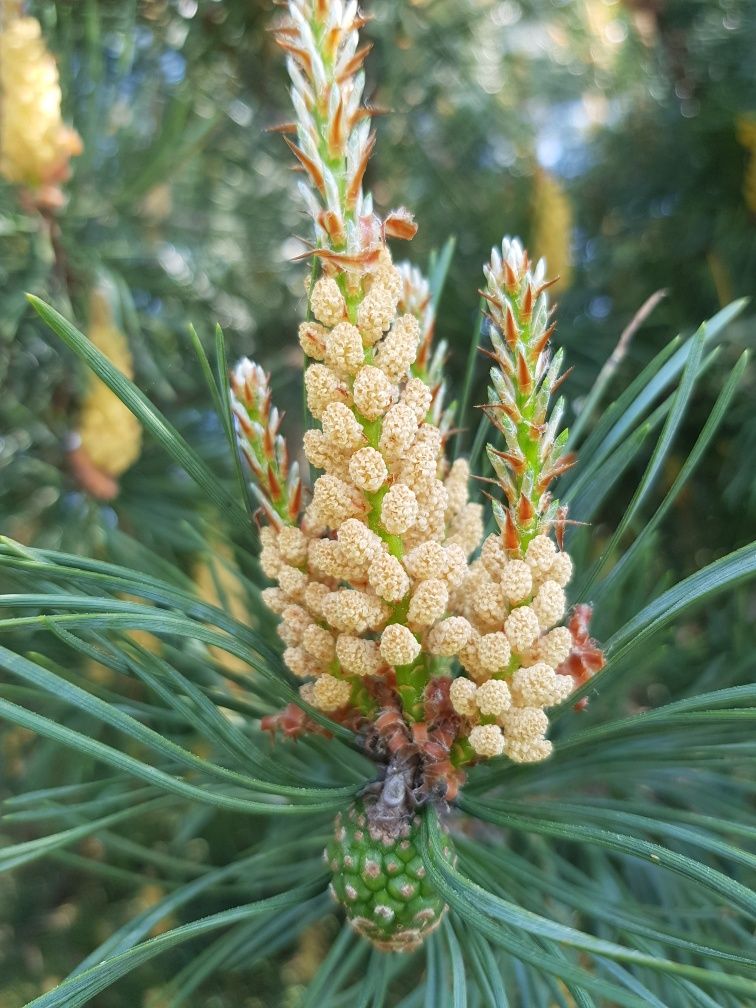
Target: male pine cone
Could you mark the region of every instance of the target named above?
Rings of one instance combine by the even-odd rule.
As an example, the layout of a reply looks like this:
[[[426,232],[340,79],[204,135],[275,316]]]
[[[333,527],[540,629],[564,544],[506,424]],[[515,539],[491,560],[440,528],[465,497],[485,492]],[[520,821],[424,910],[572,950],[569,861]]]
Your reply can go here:
[[[137,459],[141,453],[142,439],[141,426],[127,407],[100,379],[90,373],[87,390],[82,402],[77,431],[78,446],[71,452],[70,461],[75,474],[82,486],[94,497],[104,500],[114,499],[118,492],[118,479]],[[133,360],[126,337],[116,323],[108,295],[103,289],[97,288],[91,294],[89,308],[89,339],[127,378],[133,378]]]
[[[81,153],[81,140],[76,131],[64,124],[61,115],[61,93],[57,65],[46,47],[37,19],[18,16],[17,5],[5,2],[3,6],[4,23],[0,32],[0,173],[10,182],[24,187],[32,193],[39,206],[57,207],[64,201],[58,185],[68,177],[70,158]]]

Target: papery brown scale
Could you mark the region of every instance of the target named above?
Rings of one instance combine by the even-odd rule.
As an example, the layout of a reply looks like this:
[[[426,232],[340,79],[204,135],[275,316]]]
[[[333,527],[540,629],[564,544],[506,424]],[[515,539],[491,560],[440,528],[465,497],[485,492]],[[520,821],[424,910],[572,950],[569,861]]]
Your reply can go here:
[[[323,47],[324,53],[328,60],[332,60],[336,54],[341,40],[342,34],[341,27],[334,26],[327,31],[323,41]]]
[[[281,485],[272,469],[268,467],[267,478],[270,496],[273,501],[278,501],[281,495]]]
[[[553,395],[569,377],[572,373],[574,369],[574,364],[564,372],[554,383],[551,390],[551,394]]]
[[[329,236],[335,246],[340,246],[345,244],[346,238],[346,234],[343,222],[340,215],[331,209],[326,211],[321,211],[318,217],[318,223]]]
[[[261,507],[265,515],[267,524],[278,530],[280,530],[283,526],[283,522],[280,516],[272,506],[266,502]]]
[[[560,459],[558,463],[543,474],[537,484],[540,493],[555,479],[571,468],[576,464],[577,458],[573,453]]]
[[[467,432],[468,428],[462,427],[452,428],[444,430],[441,434],[441,441],[442,445],[446,444],[448,440],[457,435],[463,434]]]
[[[593,612],[593,608],[590,604],[582,603],[574,607],[569,619],[568,626],[575,642],[580,643],[584,643],[589,639],[590,633],[590,624]]]
[[[376,140],[376,135],[373,131],[367,140],[363,154],[356,168],[345,195],[345,203],[348,209],[353,210],[356,204],[357,197],[360,190],[367,165],[374,148]]]
[[[412,738],[415,744],[423,746],[429,740],[428,727],[427,723],[423,722],[415,722],[412,726]]]
[[[403,240],[411,240],[417,233],[418,227],[411,212],[403,207],[389,213],[384,222],[383,227],[384,236],[391,237]]]
[[[312,60],[310,54],[305,50],[284,38],[276,38],[276,40],[279,46],[299,61],[307,76],[312,77]]]
[[[440,724],[433,726],[431,729],[429,742],[427,747],[428,755],[432,755],[439,759],[446,758],[458,732],[460,721],[458,716],[454,715]]]
[[[426,761],[425,774],[432,773],[436,766],[447,764],[449,759],[449,751],[447,747],[437,742],[430,742],[422,748],[422,754]]]
[[[549,491],[548,491],[543,493],[539,500],[538,505],[538,514],[545,514],[551,502],[553,494]]]
[[[524,523],[531,521],[535,514],[535,511],[531,501],[523,494],[521,494],[517,505],[518,517],[519,522]]]
[[[298,129],[297,124],[293,122],[287,122],[266,128],[265,133],[296,134]]]
[[[506,287],[512,290],[516,290],[519,283],[518,275],[507,261],[503,263],[505,283]]]
[[[510,551],[519,551],[519,536],[518,531],[509,509],[505,510],[505,528],[502,532],[502,538],[505,550]]]
[[[507,376],[511,376],[513,372],[513,364],[511,358],[505,351],[495,351],[483,346],[478,346],[477,348],[481,354],[493,361],[500,370]],[[491,316],[486,313],[485,317],[491,321],[498,328]]]
[[[554,448],[554,442],[553,437],[549,436],[541,440],[538,450],[538,457],[541,463],[547,462]]]
[[[503,304],[499,297],[484,290],[480,289],[476,292],[488,302],[503,311]],[[493,318],[489,315],[487,317],[493,322]]]
[[[515,367],[513,359],[508,355],[503,355],[496,358],[497,364],[499,368],[506,377],[511,379],[514,377]]]
[[[555,531],[555,536],[559,550],[564,550],[564,536],[567,520],[568,510],[567,506],[560,506],[557,510],[556,514]]]
[[[434,743],[442,747],[447,754],[454,743],[459,732],[461,723],[461,718],[452,710],[450,715],[445,718],[443,723],[433,729],[433,737]]]
[[[298,480],[290,496],[289,509],[289,515],[292,520],[296,520],[296,519],[300,512],[302,505],[303,486],[301,480]]]
[[[302,261],[314,256],[322,259],[345,271],[360,274],[377,266],[380,260],[380,248],[376,247],[354,255],[336,252],[326,249],[314,249],[293,257],[292,262]]]
[[[334,114],[330,123],[327,140],[330,157],[336,157],[342,151],[346,141],[345,123],[343,97],[339,94],[339,100]]]
[[[523,455],[515,455],[515,454],[494,449],[491,449],[494,454],[512,467],[518,475],[524,472],[527,463]]]
[[[547,426],[536,418],[534,420],[528,423],[528,435],[532,440],[539,441],[546,432]]]
[[[589,626],[592,614],[592,607],[587,604],[578,604],[574,608],[567,624],[573,639],[573,648],[566,661],[556,669],[558,674],[571,676],[577,686],[581,686],[595,675],[605,665],[605,658],[597,643],[590,636]],[[583,709],[587,704],[587,698],[583,698],[575,705],[575,709]]]
[[[365,684],[367,691],[382,710],[393,709],[398,701],[395,691],[396,682],[395,671],[386,665],[377,676],[366,677]]]
[[[247,436],[249,436],[253,429],[251,422],[247,416],[235,413],[234,415],[241,428],[243,433]]]
[[[483,483],[503,488],[509,497],[508,491],[506,490],[504,482],[500,479],[495,479],[472,474],[471,478],[477,482]],[[508,478],[506,485],[506,487],[514,486]],[[486,494],[489,499],[494,500],[490,495]]]
[[[534,302],[532,285],[528,284],[526,287],[522,304],[522,316],[525,320],[529,320],[531,318]]]
[[[508,344],[513,351],[520,336],[520,332],[510,306],[507,304],[506,308],[504,334]]]
[[[532,352],[534,356],[539,356],[547,345],[553,334],[556,328],[556,321],[548,327],[535,343],[532,344]]]
[[[307,733],[319,734],[328,738],[332,737],[332,733],[310,718],[306,712],[293,703],[291,703],[281,711],[271,715],[267,715],[261,718],[260,725],[262,730],[270,733],[273,740],[278,730],[287,738],[296,739]]]
[[[274,35],[274,39],[278,44],[279,40],[278,36],[284,39],[299,37],[299,31],[294,25],[280,25],[275,27],[267,29],[266,30]]]
[[[549,352],[538,354],[535,359],[534,375],[536,385],[539,385],[547,372],[551,362],[551,358]],[[535,355],[531,354],[531,359]]]
[[[404,722],[400,711],[393,707],[382,710],[375,722],[375,728],[380,733],[395,729],[398,727],[405,731],[409,730]]]
[[[520,412],[515,403],[500,402],[494,403],[481,404],[478,408],[482,408],[485,412],[492,411],[498,411],[503,413],[511,419],[514,423],[519,423],[522,418]],[[492,417],[493,422],[495,422],[494,418]]]
[[[381,241],[382,233],[381,223],[378,217],[374,214],[368,214],[360,217],[358,221],[359,231],[361,246],[365,249],[375,246]]]
[[[424,690],[424,698],[426,713],[432,721],[444,716],[454,715],[454,711],[449,698],[451,684],[452,680],[447,677],[432,678]]]
[[[360,710],[353,708],[346,708],[340,712],[336,712],[329,715],[336,721],[356,734],[364,730],[367,720]]]
[[[459,790],[465,779],[465,774],[460,770],[455,769],[450,760],[446,760],[433,763],[426,767],[424,773],[424,783],[426,791],[430,794],[434,791],[437,784],[443,784],[443,797],[447,802],[451,802],[457,797]]]
[[[272,431],[270,426],[266,426],[263,436],[263,452],[266,458],[272,458],[274,453],[274,432]]]
[[[497,364],[497,366],[501,367],[501,359],[497,353],[485,347],[479,346],[477,348],[479,352]]]
[[[336,77],[337,82],[340,84],[352,77],[360,68],[366,57],[373,47],[373,43],[367,43],[358,49],[354,54],[341,69],[339,73]]]
[[[325,196],[325,182],[323,174],[313,160],[306,155],[297,145],[284,136],[283,138],[291,150],[294,155],[311,178],[313,183],[323,196]]]
[[[404,752],[409,759],[415,754],[415,747],[409,738],[397,730],[387,734],[386,743],[390,753],[395,756]]]
[[[262,480],[264,476],[264,472],[256,457],[249,447],[245,446],[243,448],[245,457],[253,473],[258,480]]]
[[[534,292],[534,296],[537,300],[540,295],[559,281],[561,279],[560,275],[553,278],[542,283],[536,288]]]
[[[387,115],[391,110],[382,106],[369,104],[358,107],[352,114],[349,120],[349,129],[351,130],[363,120],[375,117]]]
[[[325,87],[316,89],[315,104],[315,109],[317,116],[323,120],[327,120],[329,114],[332,85],[329,84]]]
[[[517,499],[518,491],[513,479],[506,474],[499,479],[498,484],[508,501],[513,501]]]
[[[454,769],[450,762],[449,769],[445,771],[445,778],[446,784],[445,797],[446,801],[453,802],[459,794],[459,791],[466,778],[466,776],[463,771]]]
[[[419,348],[416,360],[416,365],[421,369],[425,369],[429,359],[434,335],[435,324],[432,322],[425,333]],[[431,390],[432,399],[435,399],[441,387],[441,383],[437,383]],[[425,306],[421,305],[421,312]]]
[[[524,394],[529,394],[533,387],[533,383],[528,363],[520,349],[517,353],[517,378],[519,386]]]

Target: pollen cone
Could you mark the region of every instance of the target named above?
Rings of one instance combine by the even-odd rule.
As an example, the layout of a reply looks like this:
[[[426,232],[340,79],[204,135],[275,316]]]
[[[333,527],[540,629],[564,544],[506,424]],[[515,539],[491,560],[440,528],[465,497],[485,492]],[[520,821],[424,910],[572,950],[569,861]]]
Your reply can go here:
[[[559,277],[558,282],[552,286],[552,292],[561,293],[570,287],[572,276],[571,237],[572,227],[572,209],[568,197],[557,179],[550,173],[539,167],[534,175],[533,206],[533,249],[536,259],[544,258],[547,262],[550,274]]]
[[[743,183],[743,193],[745,202],[750,212],[756,216],[756,116],[752,115],[739,117],[737,122],[738,140],[750,152]]]
[[[71,455],[72,466],[79,480],[88,492],[101,499],[112,499],[118,492],[117,480],[139,457],[142,441],[141,426],[129,410],[114,393],[110,391],[100,379],[90,373],[87,390],[82,404],[78,427],[79,446]],[[89,339],[127,378],[133,377],[133,362],[126,337],[116,324],[109,298],[103,289],[97,288],[92,293],[90,300]]]
[[[224,609],[233,617],[243,623],[247,622],[247,603],[245,589],[237,574],[232,550],[225,543],[218,539],[209,543],[209,554],[198,561],[194,569],[193,576],[200,598],[204,601]],[[220,648],[210,647],[210,652],[222,668],[231,672],[249,674],[249,665],[241,659]],[[232,692],[238,692],[239,688],[232,680],[226,684]],[[211,561],[210,556],[216,558],[215,562]]]
[[[0,172],[9,182],[31,189],[38,204],[58,206],[64,201],[58,185],[69,176],[69,159],[81,152],[81,140],[76,131],[64,124],[61,115],[61,92],[56,62],[46,47],[37,19],[18,16],[17,6],[6,1],[2,6],[3,22],[0,37]]]

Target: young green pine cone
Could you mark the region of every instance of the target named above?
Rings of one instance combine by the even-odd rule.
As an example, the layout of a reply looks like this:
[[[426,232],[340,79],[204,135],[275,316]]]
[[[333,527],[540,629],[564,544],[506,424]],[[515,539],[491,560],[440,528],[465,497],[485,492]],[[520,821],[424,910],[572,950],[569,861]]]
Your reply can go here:
[[[333,874],[331,890],[334,899],[344,907],[348,919],[356,931],[383,951],[412,951],[439,925],[447,908],[444,901],[428,880],[420,851],[420,812],[407,814],[398,824],[380,817],[381,798],[357,800],[346,813],[336,816],[334,835],[323,854]],[[450,863],[455,858],[451,841],[447,838],[444,855]]]

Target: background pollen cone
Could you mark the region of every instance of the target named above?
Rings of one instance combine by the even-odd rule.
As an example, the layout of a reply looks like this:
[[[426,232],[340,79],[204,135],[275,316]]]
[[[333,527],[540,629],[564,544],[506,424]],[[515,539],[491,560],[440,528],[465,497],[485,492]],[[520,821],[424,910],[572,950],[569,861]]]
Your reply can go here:
[[[551,288],[553,294],[562,293],[570,287],[573,274],[571,248],[571,240],[573,216],[571,203],[560,182],[549,172],[539,167],[534,174],[532,234],[532,245],[536,259],[544,258],[548,263],[550,275],[560,278]]]
[[[78,426],[78,445],[71,454],[72,468],[83,487],[95,497],[106,500],[114,498],[118,492],[118,479],[139,457],[142,444],[141,426],[126,406],[93,373],[88,373],[87,389],[82,403]],[[110,299],[103,288],[95,288],[90,296],[89,339],[128,378],[133,378],[133,360],[125,335],[116,324]]]
[[[55,207],[62,205],[63,197],[58,185],[68,177],[70,158],[81,153],[82,147],[78,133],[63,122],[61,114],[61,90],[56,62],[46,47],[39,22],[35,18],[19,16],[19,5],[5,1],[1,9],[2,16],[0,35],[0,173],[10,182],[25,187],[33,193],[35,202],[40,206]]]

